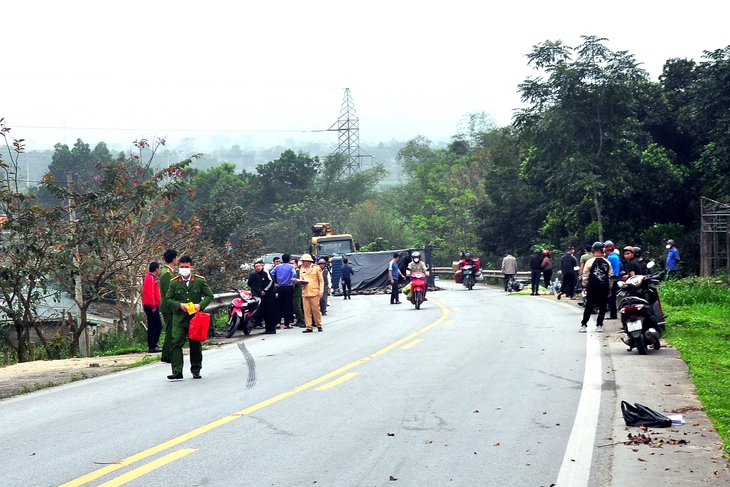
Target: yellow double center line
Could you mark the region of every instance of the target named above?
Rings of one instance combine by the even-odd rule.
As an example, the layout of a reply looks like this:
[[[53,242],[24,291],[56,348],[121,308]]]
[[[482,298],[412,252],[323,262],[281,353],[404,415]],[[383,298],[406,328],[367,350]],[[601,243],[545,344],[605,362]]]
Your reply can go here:
[[[380,356],[432,329],[445,321],[449,314],[449,310],[444,305],[433,299],[428,301],[435,304],[443,311],[442,316],[427,326],[407,336],[372,354],[337,369],[316,379],[283,393],[239,411],[160,444],[61,485],[60,487],[78,487],[178,445],[237,419],[243,415],[247,415],[334,378],[340,374]],[[116,486],[125,483],[167,463],[193,452],[193,449],[185,449],[139,468],[103,485],[108,486]],[[344,377],[317,389],[324,390],[354,377],[357,374],[348,374]]]

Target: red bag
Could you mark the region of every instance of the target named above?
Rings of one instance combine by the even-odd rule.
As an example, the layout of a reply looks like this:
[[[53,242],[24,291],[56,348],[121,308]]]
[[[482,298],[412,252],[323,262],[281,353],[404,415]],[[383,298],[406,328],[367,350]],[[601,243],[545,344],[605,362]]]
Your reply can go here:
[[[188,339],[203,342],[206,340],[208,333],[211,317],[209,313],[197,312],[191,319],[189,324]]]

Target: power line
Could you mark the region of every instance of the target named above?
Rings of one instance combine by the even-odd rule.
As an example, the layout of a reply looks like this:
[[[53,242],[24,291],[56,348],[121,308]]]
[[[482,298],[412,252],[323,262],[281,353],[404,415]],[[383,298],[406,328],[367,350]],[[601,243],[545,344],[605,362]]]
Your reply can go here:
[[[170,129],[148,128],[124,128],[102,127],[83,127],[61,126],[34,126],[14,125],[13,128],[38,129],[82,130],[117,131],[130,131],[153,132],[214,132],[218,133],[225,132],[252,133],[305,133],[328,132],[326,129],[308,130],[269,130],[247,129]]]

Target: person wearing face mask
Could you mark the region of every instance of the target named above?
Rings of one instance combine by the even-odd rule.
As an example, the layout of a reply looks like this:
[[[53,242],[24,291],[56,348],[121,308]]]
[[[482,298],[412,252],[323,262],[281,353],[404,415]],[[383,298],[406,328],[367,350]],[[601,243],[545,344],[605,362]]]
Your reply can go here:
[[[192,274],[192,260],[189,256],[185,255],[178,260],[178,271],[179,275],[171,279],[166,297],[168,301],[174,308],[173,315],[171,361],[172,373],[166,377],[170,380],[183,380],[183,375],[182,371],[184,363],[182,348],[187,337],[190,321],[193,315],[188,312],[187,303],[193,303],[195,312],[202,312],[212,301],[214,296],[212,290],[203,276]],[[200,341],[189,340],[190,356],[190,370],[194,379],[202,379],[200,372],[202,366],[202,345]]]
[[[420,259],[420,252],[415,251],[411,255],[411,262],[408,264],[406,272],[407,276],[414,272],[424,272],[427,276],[429,275],[426,264]],[[423,301],[427,301],[426,297],[427,287],[424,291]]]

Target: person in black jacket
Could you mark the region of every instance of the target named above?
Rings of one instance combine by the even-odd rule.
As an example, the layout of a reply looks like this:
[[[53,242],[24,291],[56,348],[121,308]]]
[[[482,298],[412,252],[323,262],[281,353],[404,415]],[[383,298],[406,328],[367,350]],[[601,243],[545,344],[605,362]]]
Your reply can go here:
[[[611,289],[611,277],[613,273],[612,267],[610,263],[604,256],[604,244],[601,242],[595,242],[592,247],[593,257],[586,262],[583,270],[582,281],[583,286],[586,291],[586,297],[580,331],[584,334],[587,330],[587,325],[595,305],[598,305],[598,315],[596,321],[596,331],[601,332],[603,329],[603,324],[606,311],[608,297]]]
[[[247,282],[252,294],[261,299],[260,308],[260,317],[265,323],[265,334],[276,334],[276,324],[275,295],[274,280],[267,270],[264,269],[264,262],[260,260],[254,263],[254,271],[249,276]]]
[[[573,254],[574,252],[574,247],[570,245],[561,259],[562,285],[557,297],[557,299],[561,299],[561,296],[564,294],[571,299],[575,299],[574,292],[575,294],[576,280],[577,274],[575,268],[579,265]]]
[[[541,250],[537,248],[535,255],[531,258],[530,262],[531,278],[532,290],[531,295],[538,295],[540,279],[542,272],[543,254]]]

